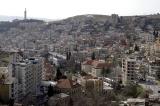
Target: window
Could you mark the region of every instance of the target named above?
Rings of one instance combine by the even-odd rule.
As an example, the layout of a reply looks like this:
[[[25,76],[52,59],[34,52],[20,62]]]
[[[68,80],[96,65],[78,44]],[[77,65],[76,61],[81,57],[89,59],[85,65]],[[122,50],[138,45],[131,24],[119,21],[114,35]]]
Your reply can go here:
[[[11,97],[14,97],[14,94],[12,94]]]
[[[11,88],[14,88],[14,84],[13,85],[12,83]]]

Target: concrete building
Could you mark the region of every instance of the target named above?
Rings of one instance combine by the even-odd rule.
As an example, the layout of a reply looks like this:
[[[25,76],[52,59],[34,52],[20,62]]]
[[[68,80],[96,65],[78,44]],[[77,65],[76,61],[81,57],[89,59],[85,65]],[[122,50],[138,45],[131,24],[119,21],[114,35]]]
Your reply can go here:
[[[22,62],[16,63],[15,68],[15,75],[18,80],[18,100],[21,101],[25,95],[29,94],[31,90],[32,86],[32,84],[30,83],[32,83],[30,79],[32,79],[31,76],[32,76],[30,70],[29,71],[29,66],[27,66],[27,64],[23,61],[24,62],[20,61]]]
[[[160,54],[160,37],[156,38],[156,40],[154,44],[155,53],[159,58],[160,56],[159,57]]]
[[[126,57],[122,59],[122,66],[123,78],[123,82],[122,80],[123,84],[126,84],[128,82],[132,82],[136,80],[136,59],[131,57]]]
[[[82,66],[82,71],[86,72],[86,73],[90,74],[95,77],[102,77],[102,73],[103,69],[106,69],[112,66],[111,65],[110,63],[106,63],[105,61],[101,60],[87,60],[83,62],[81,68]]]
[[[156,78],[156,79],[160,79],[160,59],[156,59],[156,60],[150,62],[149,67],[149,75]]]
[[[55,66],[51,64],[51,63],[48,59],[44,58],[42,64],[42,71],[43,69],[42,74],[42,79],[44,80],[48,80],[46,81],[50,80],[53,80],[55,76],[56,70]]]
[[[95,60],[87,60],[83,62],[81,67],[83,68],[81,68],[82,70],[83,71],[86,73],[91,73],[92,67],[92,62]]]
[[[41,58],[30,58],[29,60],[32,73],[33,78],[32,85],[33,85],[32,88],[33,86],[32,90],[32,94],[37,95],[38,95],[41,82],[42,78],[42,62]]]
[[[119,18],[118,14],[112,14],[111,16],[111,20],[110,21],[114,27],[118,22]]]
[[[80,85],[81,84],[86,92],[86,90],[91,90],[91,89],[96,92],[100,92],[101,93],[103,89],[103,80],[102,79],[94,78],[90,76],[91,77],[87,76],[83,76],[85,77],[82,77],[80,83],[81,81]]]
[[[92,70],[91,75],[95,77],[102,77],[103,76],[102,73],[103,69],[108,69],[106,68],[110,69],[109,68],[111,64],[106,63],[105,61],[99,61],[101,60],[98,61],[94,61],[92,64]],[[106,71],[107,71],[107,70],[103,70]]]
[[[36,95],[38,95],[38,90],[39,92],[40,85],[42,78],[42,68],[41,61],[37,59],[33,58],[32,58],[22,61],[16,63],[14,67],[15,69],[15,75],[18,80],[18,97],[19,101],[23,100],[23,97],[29,94]]]

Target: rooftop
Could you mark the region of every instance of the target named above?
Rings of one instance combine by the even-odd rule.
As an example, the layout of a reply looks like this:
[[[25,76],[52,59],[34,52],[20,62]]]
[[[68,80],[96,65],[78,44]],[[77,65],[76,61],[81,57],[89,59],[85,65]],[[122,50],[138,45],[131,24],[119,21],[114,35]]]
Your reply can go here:
[[[61,88],[70,88],[68,89],[73,88],[80,86],[80,84],[76,83],[76,82],[69,79],[61,79],[57,81],[57,83],[56,87]]]
[[[106,61],[100,60],[87,60],[85,61],[81,64],[86,65],[91,65],[95,68],[101,68],[99,69],[109,67],[112,65],[109,63],[104,62]]]
[[[127,99],[127,102],[130,103],[144,103],[145,101],[145,99],[137,98],[131,98]]]

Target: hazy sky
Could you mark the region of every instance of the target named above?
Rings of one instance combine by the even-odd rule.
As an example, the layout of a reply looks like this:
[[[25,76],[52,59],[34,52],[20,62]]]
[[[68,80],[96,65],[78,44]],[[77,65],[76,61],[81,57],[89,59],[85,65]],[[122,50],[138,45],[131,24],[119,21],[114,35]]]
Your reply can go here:
[[[100,14],[109,15],[113,13],[115,13],[121,15],[132,15],[147,14],[151,14],[160,12],[160,0],[0,0],[0,15],[17,16],[23,16],[24,8],[27,8],[27,15],[30,17],[37,17],[42,18],[55,19],[64,18],[76,15],[87,14]]]

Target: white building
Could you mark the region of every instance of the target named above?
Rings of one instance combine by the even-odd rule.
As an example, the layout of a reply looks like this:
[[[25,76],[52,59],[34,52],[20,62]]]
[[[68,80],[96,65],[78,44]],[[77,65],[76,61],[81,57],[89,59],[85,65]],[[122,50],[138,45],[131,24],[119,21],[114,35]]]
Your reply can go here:
[[[33,87],[32,85],[32,94],[38,95],[41,82],[42,78],[42,59],[33,58],[29,60],[31,67],[32,74],[33,78],[32,83]]]
[[[112,65],[109,63],[104,62],[106,61],[100,60],[87,60],[83,62],[81,68],[82,66],[82,71],[86,72],[86,73],[90,74],[95,77],[102,77],[103,76],[102,73],[103,69],[106,69],[110,67]]]
[[[83,69],[81,70],[87,73],[91,73],[92,67],[92,62],[95,60],[87,60],[83,62],[81,68]]]
[[[40,85],[42,78],[42,69],[41,58],[40,60],[33,58],[32,58],[22,61],[16,63],[15,68],[15,75],[18,80],[18,99],[20,100],[24,99],[22,98],[28,94],[37,95],[39,91]]]

